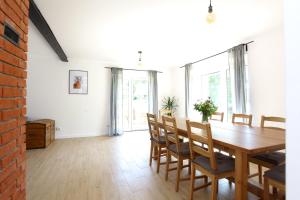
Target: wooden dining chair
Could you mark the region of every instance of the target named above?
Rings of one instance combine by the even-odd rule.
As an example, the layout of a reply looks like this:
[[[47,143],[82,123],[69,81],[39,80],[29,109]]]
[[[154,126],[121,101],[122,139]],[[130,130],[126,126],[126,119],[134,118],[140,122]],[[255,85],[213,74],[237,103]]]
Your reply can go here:
[[[252,125],[252,115],[250,114],[251,115],[243,114],[239,114],[233,113],[232,118],[232,123],[236,125],[245,125],[251,127]],[[240,119],[239,121],[236,119]]]
[[[274,187],[273,188],[272,199],[277,199],[278,194],[278,190],[285,193],[285,166],[286,168],[285,163],[284,165],[280,165],[273,168],[269,170],[264,173],[264,200],[269,200],[270,198],[270,186]],[[275,188],[277,189],[274,189]]]
[[[250,175],[250,178],[258,175],[259,177],[259,183],[262,184],[262,167],[271,168],[282,164],[285,163],[285,153],[276,151],[277,152],[269,152],[261,154],[259,154],[249,158],[250,162],[258,165],[258,173]],[[270,126],[266,126],[266,122],[272,123],[285,123],[285,118],[279,117],[275,117],[271,116],[267,117],[262,115],[261,120],[261,128],[275,129],[278,130],[285,130],[284,128],[278,127],[273,126],[275,125]]]
[[[147,112],[147,117],[149,129],[151,145],[150,148],[150,156],[149,165],[150,167],[152,165],[152,161],[153,159],[157,159],[157,173],[159,173],[160,167],[162,165],[166,164],[166,162],[161,162],[161,158],[162,156],[166,156],[166,141],[164,136],[161,136],[159,127],[158,126],[157,118],[156,115],[148,113]],[[157,150],[156,155],[154,152],[155,148]]]
[[[169,171],[177,170],[176,183],[175,189],[177,193],[179,189],[179,182],[182,181],[188,180],[191,178],[181,178],[181,172],[183,168],[188,167],[189,169],[189,175],[190,173],[190,156],[189,143],[187,142],[182,142],[182,141],[179,137],[176,121],[177,120],[173,117],[166,116],[162,116],[163,124],[164,125],[165,137],[167,148],[167,156],[166,171],[165,178],[166,182],[168,179],[168,175]],[[177,163],[177,167],[171,168],[170,169],[170,164],[172,164],[173,163]],[[171,162],[171,160],[172,156],[176,158],[178,162]],[[184,160],[188,160],[188,165],[183,165]]]
[[[212,134],[210,124],[204,124],[187,120],[186,122],[189,140],[189,144],[191,153],[191,158],[192,164],[190,186],[189,199],[192,200],[194,191],[207,187],[210,185],[212,186],[210,200],[217,200],[218,180],[224,178],[229,178],[234,177],[235,164],[235,160],[233,158],[214,151],[214,146],[212,138]],[[203,175],[208,177],[212,180],[209,183],[206,178],[203,185],[195,187],[196,170],[200,171]],[[202,147],[202,143],[206,144],[207,148]]]
[[[215,112],[215,114],[214,112],[210,118],[210,120],[213,120],[223,122],[224,116],[224,112]]]

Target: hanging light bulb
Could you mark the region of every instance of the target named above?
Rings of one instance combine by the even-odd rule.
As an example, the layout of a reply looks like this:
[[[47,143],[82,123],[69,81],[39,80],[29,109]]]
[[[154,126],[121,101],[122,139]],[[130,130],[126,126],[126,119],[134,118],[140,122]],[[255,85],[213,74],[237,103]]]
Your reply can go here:
[[[216,18],[215,14],[213,12],[213,8],[211,4],[211,0],[210,0],[210,4],[208,8],[208,14],[206,18],[207,22],[210,24],[214,22],[215,22]]]
[[[142,56],[141,58],[142,54],[142,51],[138,51],[139,57],[138,63],[138,67],[142,67],[143,66],[142,61]]]

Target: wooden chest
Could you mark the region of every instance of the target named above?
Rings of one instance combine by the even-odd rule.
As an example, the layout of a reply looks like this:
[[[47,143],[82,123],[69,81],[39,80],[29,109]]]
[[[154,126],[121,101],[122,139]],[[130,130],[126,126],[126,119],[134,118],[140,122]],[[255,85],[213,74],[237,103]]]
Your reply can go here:
[[[44,148],[45,148],[54,141],[55,137],[55,122],[54,120],[46,119],[42,119],[40,120],[39,120],[27,122],[26,127],[26,143],[27,149]]]

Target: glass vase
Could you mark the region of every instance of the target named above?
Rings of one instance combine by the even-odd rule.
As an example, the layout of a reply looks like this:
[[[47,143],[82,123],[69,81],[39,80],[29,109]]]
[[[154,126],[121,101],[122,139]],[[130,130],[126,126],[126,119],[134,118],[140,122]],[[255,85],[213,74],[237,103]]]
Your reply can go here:
[[[209,118],[209,115],[202,113],[202,123],[207,123]]]

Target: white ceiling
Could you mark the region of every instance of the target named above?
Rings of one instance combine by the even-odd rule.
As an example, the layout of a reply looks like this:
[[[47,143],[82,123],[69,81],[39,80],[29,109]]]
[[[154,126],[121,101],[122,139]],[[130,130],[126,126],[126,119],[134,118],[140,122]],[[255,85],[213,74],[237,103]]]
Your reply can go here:
[[[282,24],[282,0],[213,0],[212,4],[217,17],[216,23],[210,25],[205,22],[209,0],[35,0],[35,1],[69,58],[99,60],[126,67],[134,67],[138,59],[138,50],[143,50],[143,63],[147,66],[157,68],[165,67],[180,66],[237,44],[256,34]]]

